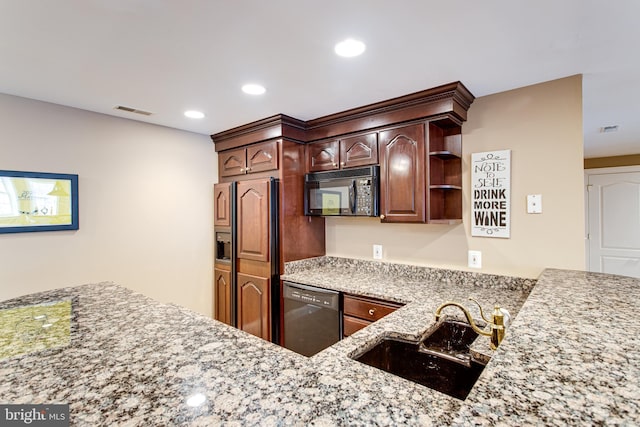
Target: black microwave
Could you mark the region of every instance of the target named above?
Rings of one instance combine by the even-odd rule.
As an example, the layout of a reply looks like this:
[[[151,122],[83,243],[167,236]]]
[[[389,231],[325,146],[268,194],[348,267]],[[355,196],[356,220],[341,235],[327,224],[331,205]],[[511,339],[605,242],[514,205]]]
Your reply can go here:
[[[366,167],[346,169],[337,171],[310,173],[305,175],[304,197],[305,203],[305,215],[316,216],[365,216],[376,217],[379,213],[379,165]]]

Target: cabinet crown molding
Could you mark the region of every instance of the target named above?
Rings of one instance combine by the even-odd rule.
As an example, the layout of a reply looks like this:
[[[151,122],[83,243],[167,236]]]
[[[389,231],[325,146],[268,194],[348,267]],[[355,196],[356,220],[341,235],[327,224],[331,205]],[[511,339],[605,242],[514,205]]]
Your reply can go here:
[[[299,142],[306,142],[305,134],[306,130],[306,122],[283,114],[278,114],[273,116],[217,133],[210,136],[215,146],[215,151],[221,151],[268,140],[278,138],[285,138]]]
[[[468,111],[475,98],[461,82],[457,81],[429,89],[352,109],[310,120],[306,122],[286,115],[280,114],[218,133],[211,135],[217,152],[276,138],[284,138],[297,142],[304,143],[361,131],[365,131],[405,122],[439,116],[448,116],[457,121],[462,122],[466,121]]]

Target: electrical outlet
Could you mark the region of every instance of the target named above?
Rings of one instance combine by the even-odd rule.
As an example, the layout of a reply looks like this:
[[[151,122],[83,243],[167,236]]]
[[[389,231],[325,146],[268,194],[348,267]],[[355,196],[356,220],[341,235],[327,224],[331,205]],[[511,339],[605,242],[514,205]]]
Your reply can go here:
[[[528,195],[527,198],[527,213],[532,214],[537,214],[542,213],[542,200],[541,195],[537,194],[539,195]]]
[[[382,245],[373,245],[373,259],[381,260],[383,257],[382,253],[383,249]]]
[[[469,250],[468,253],[468,266],[472,268],[481,268],[482,264],[481,255],[481,251],[475,251]]]

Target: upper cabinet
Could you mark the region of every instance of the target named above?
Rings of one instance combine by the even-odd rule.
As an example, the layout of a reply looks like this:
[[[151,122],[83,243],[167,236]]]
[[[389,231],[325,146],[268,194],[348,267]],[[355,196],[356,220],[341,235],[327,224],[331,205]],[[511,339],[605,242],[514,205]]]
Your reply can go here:
[[[365,166],[378,164],[378,148],[377,133],[371,133],[352,137],[351,137],[340,140],[340,165],[345,168]]]
[[[315,172],[333,170],[339,169],[339,140],[332,140],[334,141],[321,142],[308,145],[306,154],[307,170],[309,172]]]
[[[462,222],[462,125],[467,119],[467,113],[475,98],[460,81],[305,121],[282,115],[278,115],[231,129],[211,136],[218,152],[220,181],[224,182],[248,179],[244,174],[277,169],[276,173],[262,173],[258,177],[271,175],[283,181],[283,189],[280,197],[289,201],[282,204],[283,211],[291,213],[286,225],[310,223],[313,219],[303,217],[301,186],[304,172],[323,172],[380,164],[380,210],[382,222],[455,224]],[[301,147],[287,151],[285,143]]]
[[[438,120],[381,131],[379,135],[381,176],[380,201],[381,221],[386,222],[455,224],[462,222],[462,172],[461,155],[462,151],[461,128],[457,123],[449,120]]]
[[[416,124],[380,132],[380,169],[381,173],[380,184],[380,217],[383,222],[425,222],[425,124]]]
[[[257,144],[250,145],[246,147],[230,150],[220,152],[218,156],[219,171],[220,177],[226,177],[246,174],[273,170],[278,169],[278,141],[274,140]]]
[[[316,172],[378,164],[378,149],[377,132],[366,134],[348,137],[338,140],[326,141],[310,144],[307,147],[306,159],[308,172]]]

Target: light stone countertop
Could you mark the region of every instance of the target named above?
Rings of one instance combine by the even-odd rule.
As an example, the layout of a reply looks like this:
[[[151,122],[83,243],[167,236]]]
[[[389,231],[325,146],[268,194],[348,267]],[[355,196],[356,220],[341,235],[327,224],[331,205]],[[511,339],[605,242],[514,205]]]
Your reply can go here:
[[[560,425],[608,424],[637,426],[640,422],[640,327],[636,323],[636,304],[640,295],[640,280],[574,271],[546,270],[537,281],[381,264],[365,268],[364,262],[327,258],[288,267],[286,279],[312,284],[324,269],[323,285],[334,289],[407,303],[403,308],[309,359],[181,307],[156,302],[112,283],[100,283],[35,294],[0,303],[0,310],[58,301],[72,300],[73,321],[70,344],[0,360],[0,403],[70,403],[72,425]],[[388,335],[419,337],[433,325],[433,310],[445,299],[465,300],[469,295],[477,297],[484,306],[498,301],[518,316],[465,402],[461,401],[354,361],[348,357]],[[207,400],[195,409],[186,404],[188,397],[201,392]],[[338,271],[342,267],[342,279],[329,273]]]

